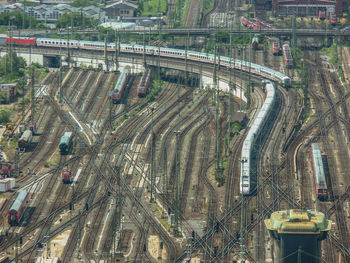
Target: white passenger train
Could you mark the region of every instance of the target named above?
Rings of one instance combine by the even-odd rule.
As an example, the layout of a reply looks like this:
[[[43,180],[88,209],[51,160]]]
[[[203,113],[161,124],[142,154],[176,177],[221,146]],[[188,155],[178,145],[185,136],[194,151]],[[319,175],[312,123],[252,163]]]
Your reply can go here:
[[[232,59],[231,62],[229,57],[220,57],[220,65],[229,67],[231,63],[232,68],[247,72],[275,81],[279,82],[284,85],[289,86],[291,81],[289,77],[280,72],[274,70],[264,66],[237,59]],[[69,48],[88,50],[104,50],[105,46],[104,42],[72,40],[69,41],[61,39],[41,38],[36,38],[36,45],[39,47],[59,47],[66,48],[69,43]],[[145,54],[150,55],[181,59],[185,59],[186,55],[185,50],[152,46],[145,46]],[[195,51],[187,51],[187,59],[189,60],[212,64],[214,63],[214,55]],[[120,46],[120,52],[123,53],[144,54],[144,46],[136,44],[128,44],[122,43]],[[107,51],[115,51],[116,48],[115,43],[107,43],[106,46]],[[218,58],[216,62],[218,65]]]
[[[274,105],[276,97],[276,91],[272,82],[267,82],[266,86],[267,96],[262,108],[253,123],[243,144],[241,156],[241,165],[240,190],[242,194],[250,194],[252,190],[251,183],[252,167],[252,154],[257,139]],[[7,38],[5,43],[10,43],[24,45],[34,45],[40,47],[67,48],[68,45],[71,49],[92,50],[104,50],[106,45],[107,51],[116,51],[115,43],[109,43],[89,41],[72,40],[45,38],[32,39],[31,43],[21,43],[24,38]],[[278,82],[285,86],[291,85],[291,79],[284,74],[264,66],[237,59],[231,59],[228,57],[220,57],[220,66],[231,67],[237,70],[241,70],[275,82]],[[186,56],[185,50],[152,46],[145,46],[145,52],[143,45],[121,43],[119,52],[123,53],[142,54],[172,58],[184,60]],[[214,64],[214,55],[195,51],[187,51],[187,60],[210,64]],[[216,59],[217,64],[219,63]]]
[[[240,186],[240,190],[241,194],[247,195],[251,193],[252,189],[252,170],[256,170],[256,168],[252,166],[253,151],[257,140],[261,132],[268,117],[272,110],[275,103],[276,97],[276,93],[275,88],[273,83],[267,81],[266,86],[266,91],[267,95],[262,107],[252,125],[243,143],[241,155],[241,169]],[[254,175],[258,173],[255,172]]]

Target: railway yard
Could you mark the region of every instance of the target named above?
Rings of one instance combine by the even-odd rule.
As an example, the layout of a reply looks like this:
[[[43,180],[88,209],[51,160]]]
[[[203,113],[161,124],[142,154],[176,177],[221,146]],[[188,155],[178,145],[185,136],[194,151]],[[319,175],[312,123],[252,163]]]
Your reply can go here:
[[[264,222],[273,212],[281,210],[320,211],[332,222],[332,227],[322,244],[318,262],[350,262],[350,145],[350,65],[350,47],[335,46],[337,57],[340,53],[343,61],[335,63],[324,51],[305,48],[292,58],[291,42],[265,36],[262,44],[258,35],[246,45],[222,45],[204,52],[203,39],[184,38],[179,46],[186,42],[186,49],[144,45],[96,42],[94,47],[87,41],[71,40],[72,45],[68,58],[86,57],[104,62],[106,66],[95,68],[78,66],[67,59],[57,68],[51,67],[42,80],[33,74],[37,86],[45,88],[45,92],[32,97],[33,103],[14,123],[13,135],[7,136],[7,125],[1,141],[6,158],[1,167],[1,177],[15,177],[16,183],[0,194],[0,262],[41,262],[39,258],[59,258],[60,262],[274,262],[274,243]],[[256,19],[241,18],[242,1],[227,1],[215,0],[213,9],[199,21],[204,1],[189,1],[183,24],[188,27],[220,24],[232,19],[243,27],[273,27],[269,23]],[[35,38],[32,43],[19,45],[20,38],[8,37],[5,45],[20,53],[60,55],[65,39]],[[112,61],[113,67],[108,68],[108,60]],[[27,127],[21,132],[21,123]]]

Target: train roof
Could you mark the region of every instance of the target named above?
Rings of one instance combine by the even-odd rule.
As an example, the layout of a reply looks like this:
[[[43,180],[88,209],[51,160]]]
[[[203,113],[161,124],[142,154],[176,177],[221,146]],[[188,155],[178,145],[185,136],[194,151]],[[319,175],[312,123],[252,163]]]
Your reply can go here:
[[[22,140],[26,140],[32,136],[32,131],[28,129],[27,130],[26,129],[22,135],[19,140],[21,141]]]
[[[73,133],[71,132],[65,132],[63,136],[61,137],[60,141],[60,145],[63,144],[68,144],[71,139]]]
[[[325,176],[323,163],[321,153],[321,151],[318,143],[313,143],[311,144],[312,150],[312,154],[315,172],[316,178],[316,183],[318,187],[326,187],[326,181]]]
[[[253,122],[247,135],[243,143],[243,145],[241,155],[242,166],[241,171],[241,175],[244,176],[249,176],[250,163],[249,162],[251,149],[257,133],[258,132],[260,127],[263,123],[263,121],[266,117],[267,113],[268,114],[273,102],[275,95],[275,88],[273,84],[269,81],[268,81],[266,85],[266,87],[267,95],[262,107],[259,112],[257,116]]]
[[[124,67],[121,73],[121,75],[120,75],[116,84],[113,91],[115,92],[119,92],[125,81],[125,80],[127,77],[130,71],[130,68],[128,67]]]
[[[20,207],[25,199],[27,195],[28,194],[26,190],[21,190],[18,195],[16,199],[12,205],[10,209],[10,211],[18,211]]]
[[[257,64],[239,60],[238,59],[233,60],[235,65],[241,65],[250,66],[255,69],[259,72],[262,70],[272,75],[272,79],[277,80],[275,79],[282,80],[289,79],[289,77],[282,73],[274,70],[267,67],[263,66]],[[205,53],[194,51],[189,50],[187,54],[189,57],[194,56],[198,56],[205,57],[212,61],[214,60],[214,55],[209,53]],[[82,45],[87,44],[91,44],[100,46],[104,46],[104,42],[94,41],[75,40],[71,40],[68,42],[77,43]],[[130,47],[143,50],[143,45],[141,45],[134,43],[129,44],[125,43],[120,43],[121,49],[131,48]],[[185,50],[180,49],[160,47],[161,52],[175,52],[183,55],[185,54]],[[60,41],[60,39],[44,38],[37,38],[37,41]],[[157,53],[158,47],[154,46],[145,46],[146,50],[152,50]],[[107,43],[107,48],[112,48],[116,45],[113,43]],[[229,57],[221,57],[221,60],[225,60],[229,61]],[[61,41],[68,41],[65,39],[61,39]]]
[[[144,87],[147,80],[150,76],[151,72],[151,71],[148,67],[145,72],[143,74],[140,81],[139,86],[140,87]]]

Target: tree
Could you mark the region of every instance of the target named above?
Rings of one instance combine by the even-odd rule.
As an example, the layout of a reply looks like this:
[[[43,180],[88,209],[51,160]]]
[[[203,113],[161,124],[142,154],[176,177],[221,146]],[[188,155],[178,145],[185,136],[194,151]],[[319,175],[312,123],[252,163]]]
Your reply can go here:
[[[5,124],[9,122],[10,122],[10,114],[9,110],[3,107],[1,108],[0,109],[0,122],[1,124]]]
[[[70,27],[73,23],[73,27],[79,27],[83,25],[87,27],[96,27],[98,24],[98,19],[92,18],[78,12],[74,12],[70,13],[64,13],[60,18],[56,20],[55,24],[57,28],[61,28]]]
[[[38,25],[38,21],[35,17],[31,17],[23,12],[16,11],[12,11],[14,12],[4,13],[0,14],[0,25],[3,25],[8,26],[11,17],[15,17],[11,20],[11,25],[13,25],[17,27],[18,28],[23,28],[23,15],[24,17],[24,26],[25,28],[29,28],[30,22],[32,26],[32,27],[36,27],[37,23]]]
[[[2,57],[0,61],[0,76],[5,78],[8,80],[14,80],[24,75],[24,68],[26,67],[26,63],[24,59],[25,58],[20,57],[19,58],[15,52],[9,52],[9,53]]]
[[[84,7],[93,5],[97,6],[96,2],[92,0],[74,0],[70,5],[74,7]]]

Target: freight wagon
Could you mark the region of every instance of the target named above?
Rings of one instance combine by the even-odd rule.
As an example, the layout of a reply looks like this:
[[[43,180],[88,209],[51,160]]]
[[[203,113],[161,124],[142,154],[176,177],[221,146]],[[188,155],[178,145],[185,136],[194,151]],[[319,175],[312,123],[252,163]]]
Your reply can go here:
[[[9,190],[13,189],[15,186],[15,179],[13,178],[7,178],[5,179],[0,179],[0,192],[7,192]]]
[[[8,212],[8,223],[12,226],[17,226],[19,223],[23,215],[23,214],[26,204],[28,198],[28,194],[26,190],[21,190],[18,195],[16,199]]]

